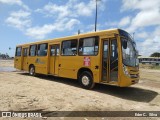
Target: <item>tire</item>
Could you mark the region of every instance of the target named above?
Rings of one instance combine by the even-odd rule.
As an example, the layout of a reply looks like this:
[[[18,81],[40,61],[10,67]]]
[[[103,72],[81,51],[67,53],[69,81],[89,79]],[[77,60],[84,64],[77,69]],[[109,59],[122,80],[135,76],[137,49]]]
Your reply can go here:
[[[31,76],[35,76],[35,68],[32,64],[32,66],[30,66],[29,71],[29,75]]]
[[[87,71],[84,71],[81,75],[80,73],[79,79],[78,79],[81,86],[86,89],[92,89],[93,88],[95,84],[93,80],[93,77],[91,73]]]

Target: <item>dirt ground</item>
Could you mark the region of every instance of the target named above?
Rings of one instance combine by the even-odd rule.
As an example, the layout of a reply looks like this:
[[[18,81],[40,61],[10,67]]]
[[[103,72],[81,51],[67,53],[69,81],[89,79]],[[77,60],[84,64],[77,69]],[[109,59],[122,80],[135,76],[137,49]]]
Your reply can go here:
[[[0,60],[0,111],[26,111],[31,110],[36,111],[145,111],[160,111],[160,70],[140,69],[140,74],[141,78],[139,83],[135,85],[126,88],[122,88],[113,86],[97,84],[93,90],[88,90],[82,89],[79,85],[77,81],[69,79],[41,75],[36,77],[32,77],[27,74],[29,73],[13,70],[8,68],[13,67],[13,60]],[[117,120],[121,119],[122,120],[132,119],[134,120],[136,119],[143,120],[147,118],[143,118],[89,118],[73,118],[71,119],[88,120],[92,119],[103,120],[107,120],[112,119]],[[61,118],[53,118],[55,119],[61,119],[61,120],[65,119],[69,120],[70,118],[59,117]],[[147,119],[152,119],[156,120],[159,118],[149,118]],[[47,120],[52,118],[42,118]],[[1,119],[7,119],[5,118],[0,118]],[[30,118],[24,118],[27,119],[32,119]],[[5,69],[9,69],[8,71]]]

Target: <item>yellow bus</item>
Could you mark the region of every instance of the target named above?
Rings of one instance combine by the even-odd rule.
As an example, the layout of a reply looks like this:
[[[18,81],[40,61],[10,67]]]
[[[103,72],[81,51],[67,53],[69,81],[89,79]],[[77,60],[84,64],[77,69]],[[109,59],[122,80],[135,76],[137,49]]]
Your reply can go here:
[[[121,29],[112,29],[110,30],[105,30],[97,32],[94,32],[65,37],[35,42],[16,46],[16,50],[14,63],[14,67],[19,70],[28,71],[31,76],[33,76],[36,74],[41,74],[57,76],[67,78],[71,78],[79,81],[80,84],[83,88],[90,89],[97,83],[107,84],[112,85],[123,87],[129,86],[133,84],[138,83],[139,79],[139,67],[138,63],[136,45],[130,34],[125,31]]]

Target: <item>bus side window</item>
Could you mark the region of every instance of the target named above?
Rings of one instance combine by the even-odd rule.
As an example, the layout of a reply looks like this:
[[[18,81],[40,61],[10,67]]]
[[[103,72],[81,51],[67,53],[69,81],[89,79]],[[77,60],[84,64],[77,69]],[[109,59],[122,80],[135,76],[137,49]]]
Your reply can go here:
[[[31,44],[30,49],[29,55],[32,56],[36,56],[36,45],[32,45]]]
[[[99,45],[99,41],[98,37],[91,37],[89,38],[83,38],[79,40],[79,55],[97,55],[98,53],[99,46],[97,45]]]
[[[39,44],[38,46],[38,50],[37,55],[40,56],[47,56],[47,52],[48,44],[44,43],[46,44]]]
[[[62,44],[62,53],[60,54],[65,55],[68,56],[66,55],[71,56],[75,56],[77,53],[77,40],[66,40],[68,41],[63,41]]]
[[[21,49],[21,47],[17,47],[16,50],[16,55],[14,56],[21,56],[22,47]]]

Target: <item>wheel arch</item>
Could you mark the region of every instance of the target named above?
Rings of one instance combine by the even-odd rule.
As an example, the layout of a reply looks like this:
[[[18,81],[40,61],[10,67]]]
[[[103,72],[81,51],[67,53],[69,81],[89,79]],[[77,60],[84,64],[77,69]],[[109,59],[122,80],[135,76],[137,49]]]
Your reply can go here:
[[[81,74],[85,71],[87,71],[91,73],[91,74],[93,78],[93,71],[92,73],[91,69],[83,67],[79,69],[77,73],[77,80]]]

